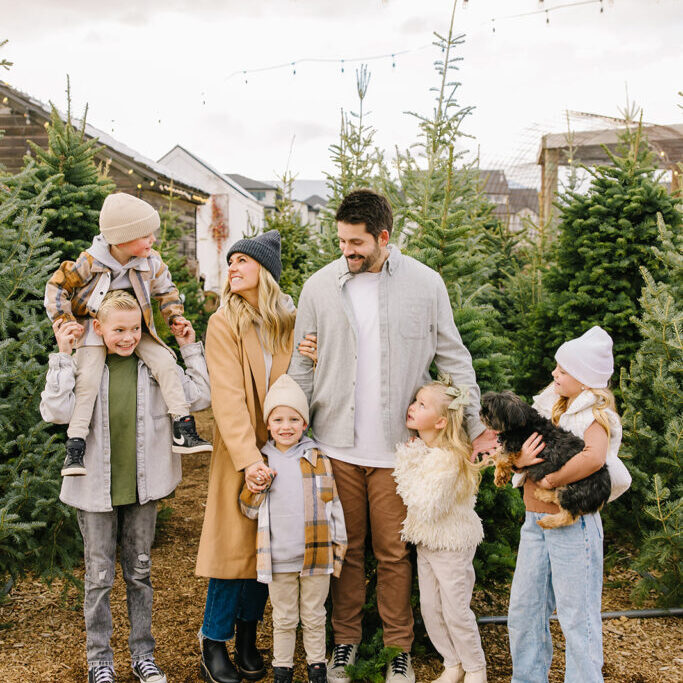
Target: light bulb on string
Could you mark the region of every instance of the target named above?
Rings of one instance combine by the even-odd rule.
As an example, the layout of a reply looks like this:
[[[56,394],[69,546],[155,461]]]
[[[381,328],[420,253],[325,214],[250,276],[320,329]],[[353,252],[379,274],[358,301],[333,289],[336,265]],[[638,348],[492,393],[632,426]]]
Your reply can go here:
[[[243,71],[244,79],[244,83],[245,85],[248,84],[248,81],[246,77],[246,70]]]
[[[604,9],[603,0],[600,0],[600,13],[603,13],[604,11]]]
[[[491,19],[492,25],[492,31],[495,35],[496,30],[495,25],[495,19]]]
[[[296,75],[296,71],[295,62],[291,62],[291,65],[293,69],[293,75]]]
[[[392,59],[392,68],[394,68],[395,70],[396,64],[395,59],[395,55],[393,54],[391,55]]]
[[[550,22],[548,11],[548,10],[545,11],[546,17],[546,24],[549,24]]]
[[[344,59],[341,59],[341,73],[344,73]]]

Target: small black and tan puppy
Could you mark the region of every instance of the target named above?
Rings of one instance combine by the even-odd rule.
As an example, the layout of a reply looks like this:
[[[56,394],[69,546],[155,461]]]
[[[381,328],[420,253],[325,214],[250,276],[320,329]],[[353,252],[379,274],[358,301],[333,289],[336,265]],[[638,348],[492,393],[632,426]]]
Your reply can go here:
[[[557,471],[572,457],[584,448],[584,441],[570,432],[555,425],[520,398],[510,391],[498,393],[490,392],[482,396],[480,417],[486,426],[498,433],[498,440],[502,448],[495,458],[495,470],[494,481],[497,486],[504,486],[510,480],[513,464],[527,438],[534,432],[540,434],[545,445],[539,456],[545,461],[523,469],[525,474],[536,482],[548,474]],[[611,482],[607,466],[603,465],[601,469],[583,479],[552,490],[537,488],[534,493],[539,500],[557,504],[562,510],[558,513],[546,516],[537,522],[543,528],[554,528],[573,524],[580,515],[598,511],[608,501],[611,490]]]

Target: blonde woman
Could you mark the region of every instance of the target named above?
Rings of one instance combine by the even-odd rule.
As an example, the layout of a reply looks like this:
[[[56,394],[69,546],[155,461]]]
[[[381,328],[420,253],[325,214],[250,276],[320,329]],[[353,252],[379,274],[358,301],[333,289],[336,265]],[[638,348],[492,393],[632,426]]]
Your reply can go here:
[[[242,677],[256,681],[265,675],[264,661],[256,648],[256,625],[262,618],[267,596],[267,586],[256,581],[256,521],[248,519],[239,512],[238,497],[244,484],[254,492],[262,491],[273,472],[264,464],[260,450],[268,438],[263,416],[263,404],[268,388],[287,370],[292,352],[295,312],[290,298],[282,294],[278,284],[281,268],[279,232],[273,230],[253,238],[238,240],[228,252],[228,277],[224,288],[221,307],[210,318],[207,331],[206,354],[210,378],[215,427],[207,502],[196,567],[197,575],[210,578],[203,623],[200,633],[202,679],[211,683],[237,683]],[[235,636],[235,664],[231,661],[225,643]]]
[[[484,683],[486,679],[486,664],[475,616],[470,607],[475,578],[473,559],[477,546],[483,539],[482,523],[474,509],[481,469],[486,463],[471,463],[472,446],[464,427],[465,408],[469,405],[469,387],[451,386],[442,382],[433,382],[421,387],[407,413],[406,426],[420,436],[397,447],[394,474],[398,492],[407,508],[401,534],[402,540],[416,544],[421,614],[430,639],[444,660],[444,671],[436,680],[440,683]]]

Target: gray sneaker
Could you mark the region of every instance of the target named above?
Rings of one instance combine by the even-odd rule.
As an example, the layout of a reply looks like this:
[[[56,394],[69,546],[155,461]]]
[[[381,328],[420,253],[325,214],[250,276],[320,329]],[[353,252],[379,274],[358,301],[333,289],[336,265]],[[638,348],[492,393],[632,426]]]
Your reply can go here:
[[[88,683],[115,683],[114,670],[112,666],[108,665],[95,665],[88,670]]]
[[[327,679],[328,683],[350,683],[351,679],[345,669],[346,666],[355,664],[358,654],[358,644],[340,644],[334,646],[332,655],[327,666]]]
[[[415,683],[415,674],[412,666],[410,654],[406,652],[401,652],[388,664],[386,674],[385,683]]]

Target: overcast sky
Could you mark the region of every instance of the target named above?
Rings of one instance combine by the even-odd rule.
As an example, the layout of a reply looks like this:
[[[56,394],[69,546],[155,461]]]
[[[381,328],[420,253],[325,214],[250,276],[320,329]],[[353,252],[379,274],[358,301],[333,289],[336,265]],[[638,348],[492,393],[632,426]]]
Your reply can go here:
[[[15,62],[0,78],[41,100],[65,107],[66,74],[70,74],[74,112],[79,116],[88,102],[90,123],[155,160],[178,142],[221,170],[263,179],[272,178],[285,171],[292,147],[290,169],[301,178],[318,178],[331,169],[328,147],[337,140],[341,109],[357,110],[354,58],[410,51],[397,57],[368,61],[371,77],[366,103],[379,147],[404,148],[415,141],[416,123],[405,111],[430,112],[433,99],[429,87],[437,84],[432,62],[441,55],[431,44],[433,31],[448,32],[452,0],[120,0],[104,3],[87,0],[0,0],[0,39],[10,39],[0,55]],[[457,0],[456,26],[467,38],[461,50],[459,103],[476,107],[465,128],[475,136],[485,165],[506,165],[534,158],[539,131],[562,130],[563,112],[567,109],[618,116],[627,94],[644,108],[644,119],[656,123],[681,123],[682,56],[683,0],[607,0],[583,4],[545,14],[506,18],[511,15],[564,5],[576,0],[468,0]],[[232,76],[233,72],[292,62],[304,58],[346,59],[343,74],[339,63],[303,63],[289,68]]]

